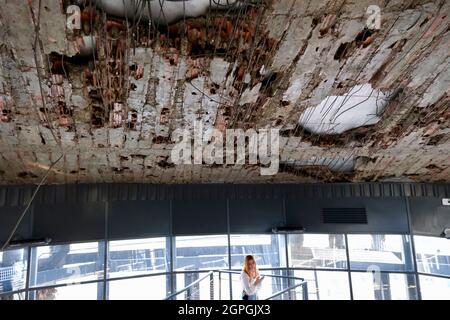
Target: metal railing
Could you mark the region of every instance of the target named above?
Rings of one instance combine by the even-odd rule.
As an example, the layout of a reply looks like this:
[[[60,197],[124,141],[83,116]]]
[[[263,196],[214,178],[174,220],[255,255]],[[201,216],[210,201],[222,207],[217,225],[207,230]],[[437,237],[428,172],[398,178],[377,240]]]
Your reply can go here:
[[[206,274],[206,275],[191,283],[189,285],[182,289],[166,297],[165,300],[171,300],[177,296],[185,292],[187,293],[186,295],[187,299],[185,300],[191,300],[189,299],[192,295],[192,293],[191,291],[194,286],[198,284],[205,279],[209,277],[210,279],[211,286],[213,286],[213,279],[212,281],[214,275],[214,271],[211,271]]]
[[[144,275],[136,275],[124,277],[123,279],[133,279],[166,275],[185,275],[185,280],[178,284],[182,285],[187,284],[186,286],[174,293],[169,292],[164,300],[173,300],[177,299],[188,300],[240,300],[242,291],[240,282],[237,278],[241,273],[240,271],[226,270],[221,269],[209,271],[205,270],[166,272]],[[307,282],[302,278],[277,274],[266,274],[263,272],[272,272],[283,273],[287,270],[277,269],[261,270],[261,274],[268,278],[274,278],[278,280],[271,280],[270,284],[263,285],[264,294],[259,296],[261,300],[271,300],[275,299],[290,300],[308,300],[308,289]],[[9,297],[15,294],[26,294],[27,289],[14,290],[16,288],[22,288],[22,286],[14,286],[13,284],[13,291],[5,290],[0,290],[0,299]],[[41,290],[47,288],[56,288],[64,286],[68,286],[71,284],[57,284],[59,285],[40,286],[34,290]],[[95,283],[101,283],[101,280],[91,280],[87,281],[81,281],[80,284]],[[8,271],[3,273],[10,278],[11,273],[9,269]],[[121,280],[123,278],[116,278],[107,280],[110,281]],[[229,274],[229,277],[224,276]]]
[[[184,300],[188,300],[199,299],[200,284],[207,279],[209,279],[209,295],[210,300],[214,300],[216,297],[215,282],[214,278],[217,273],[218,279],[218,292],[217,296],[218,300],[222,300],[223,295],[222,284],[222,280],[226,280],[230,281],[229,291],[229,299],[233,301],[232,279],[232,275],[240,275],[242,272],[227,270],[217,270],[213,271],[210,271],[200,278],[194,281],[185,287],[166,297],[165,300],[171,300],[175,299],[182,294],[185,294]],[[301,289],[301,295],[300,293],[301,300],[308,300],[308,291],[307,282],[302,278],[289,276],[266,274],[260,274],[269,278],[278,278],[289,284],[289,287],[280,290],[268,296],[265,300],[270,300],[279,297],[283,298],[287,295],[287,300],[296,300],[300,296],[296,289]],[[231,278],[223,279],[222,274],[229,274]],[[299,283],[295,283],[295,281],[299,281]]]
[[[308,294],[307,283],[308,282],[304,281],[300,283],[292,286],[286,289],[280,291],[267,298],[266,299],[266,300],[270,300],[285,293],[289,293],[289,300],[296,300],[297,292],[294,290],[298,288],[298,287],[302,287],[302,300],[308,300]]]

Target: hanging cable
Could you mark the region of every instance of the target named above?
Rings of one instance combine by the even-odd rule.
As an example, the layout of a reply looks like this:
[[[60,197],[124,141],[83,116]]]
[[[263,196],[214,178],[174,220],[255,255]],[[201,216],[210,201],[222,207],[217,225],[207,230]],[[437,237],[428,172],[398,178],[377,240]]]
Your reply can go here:
[[[6,248],[9,244],[17,229],[28,210],[41,187],[44,183],[53,167],[63,158],[64,154],[62,154],[56,161],[52,163],[38,185],[28,203],[21,215],[19,217],[16,223],[9,236],[3,245],[0,250],[1,251],[5,250]]]

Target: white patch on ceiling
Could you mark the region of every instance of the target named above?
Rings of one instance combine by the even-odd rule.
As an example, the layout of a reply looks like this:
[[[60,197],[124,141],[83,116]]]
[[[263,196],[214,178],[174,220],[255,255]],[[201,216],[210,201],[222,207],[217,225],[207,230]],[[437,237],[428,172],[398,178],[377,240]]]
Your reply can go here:
[[[223,59],[221,58],[215,58],[211,61],[210,68],[210,78],[212,82],[219,85],[223,84],[226,79],[226,75],[230,64]]]
[[[353,86],[345,95],[339,96],[330,96],[325,99],[317,106],[307,108],[301,115],[299,121],[299,125],[311,132],[317,134],[340,134],[351,129],[375,124],[380,120],[380,116],[389,101],[389,95],[372,88],[371,84]]]
[[[255,103],[256,103],[257,100],[259,96],[259,92],[261,88],[262,84],[263,83],[259,83],[256,85],[251,89],[247,88],[243,93],[240,99],[239,104],[240,105]]]
[[[331,171],[340,172],[350,172],[354,171],[355,163],[355,159],[351,156],[340,156],[338,157],[313,157],[308,159],[294,160],[284,162],[287,164],[303,167],[314,166],[327,166]]]
[[[198,17],[207,14],[209,9],[224,9],[239,8],[237,0],[217,0],[213,1],[207,0],[173,1],[144,1],[140,2],[132,0],[93,0],[92,2],[107,13],[119,17],[127,17],[130,19],[140,19],[143,21],[149,21],[151,20],[157,24],[171,24],[181,20],[184,16],[188,18]],[[92,1],[81,0],[77,0],[77,4],[89,3]]]
[[[283,99],[281,100],[292,103],[296,103],[299,98],[301,94],[301,83],[300,79],[296,79],[291,85],[285,92],[283,95]]]
[[[246,73],[244,77],[244,83],[249,84],[251,81],[251,77],[250,73]]]

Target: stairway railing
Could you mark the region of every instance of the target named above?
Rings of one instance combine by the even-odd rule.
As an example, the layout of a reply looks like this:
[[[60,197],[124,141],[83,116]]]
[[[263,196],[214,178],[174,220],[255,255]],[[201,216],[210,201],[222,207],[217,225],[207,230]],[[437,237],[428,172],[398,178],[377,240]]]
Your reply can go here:
[[[286,289],[280,291],[265,299],[266,300],[270,300],[287,292],[289,292],[290,297],[294,296],[294,299],[290,298],[289,300],[297,300],[296,297],[296,293],[295,289],[299,287],[302,287],[302,300],[308,300],[308,296],[307,283],[308,282],[304,281],[300,283],[292,286]],[[294,295],[291,294],[291,291],[294,291]]]
[[[198,279],[194,281],[185,287],[166,297],[165,300],[173,300],[185,292],[185,300],[192,300],[193,297],[199,297],[200,283],[209,279],[210,298],[212,301],[216,297],[215,278],[216,274],[218,277],[218,295],[217,300],[222,300],[223,292],[222,288],[223,274],[229,274],[230,278],[225,280],[233,281],[231,279],[232,275],[240,275],[241,272],[228,270],[213,270],[215,271],[210,271]],[[261,274],[268,278],[279,278],[285,280],[290,286],[275,293],[264,299],[266,300],[270,300],[288,293],[288,300],[297,300],[298,294],[297,289],[301,288],[301,300],[308,300],[308,293],[307,282],[302,278],[289,276],[266,274]],[[230,292],[229,299],[233,300],[232,284],[229,286]],[[299,283],[295,283],[295,281],[299,281]]]
[[[213,277],[214,273],[214,271],[210,271],[205,275],[197,280],[191,283],[187,286],[180,290],[166,297],[165,300],[172,300],[177,296],[185,292],[187,292],[187,295],[188,299],[185,300],[189,300],[189,297],[193,294],[190,291],[194,286],[198,284],[205,279],[209,277],[210,279]]]

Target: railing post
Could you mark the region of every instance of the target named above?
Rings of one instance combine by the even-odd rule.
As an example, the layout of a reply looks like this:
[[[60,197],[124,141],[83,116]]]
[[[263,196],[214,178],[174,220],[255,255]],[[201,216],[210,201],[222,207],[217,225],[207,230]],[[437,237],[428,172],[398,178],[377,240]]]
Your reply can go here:
[[[308,289],[307,282],[305,281],[302,286],[303,301],[304,300],[308,300]]]
[[[294,288],[293,294],[290,290],[288,293],[288,299],[291,300],[296,300],[296,291]],[[293,286],[295,284],[295,280],[290,279],[292,278],[287,278],[287,283],[288,287]],[[291,276],[290,270],[288,269],[287,271],[288,277]]]
[[[186,291],[186,300],[191,300],[191,290],[189,287]]]
[[[214,275],[212,272],[210,275],[210,300],[214,300]]]
[[[233,300],[233,288],[232,285],[233,287],[232,279],[233,281],[232,277],[232,273],[229,273],[229,295],[230,293],[229,298],[229,300]]]
[[[218,273],[219,289],[219,300],[222,300],[222,292],[221,277],[221,272],[219,269]]]

